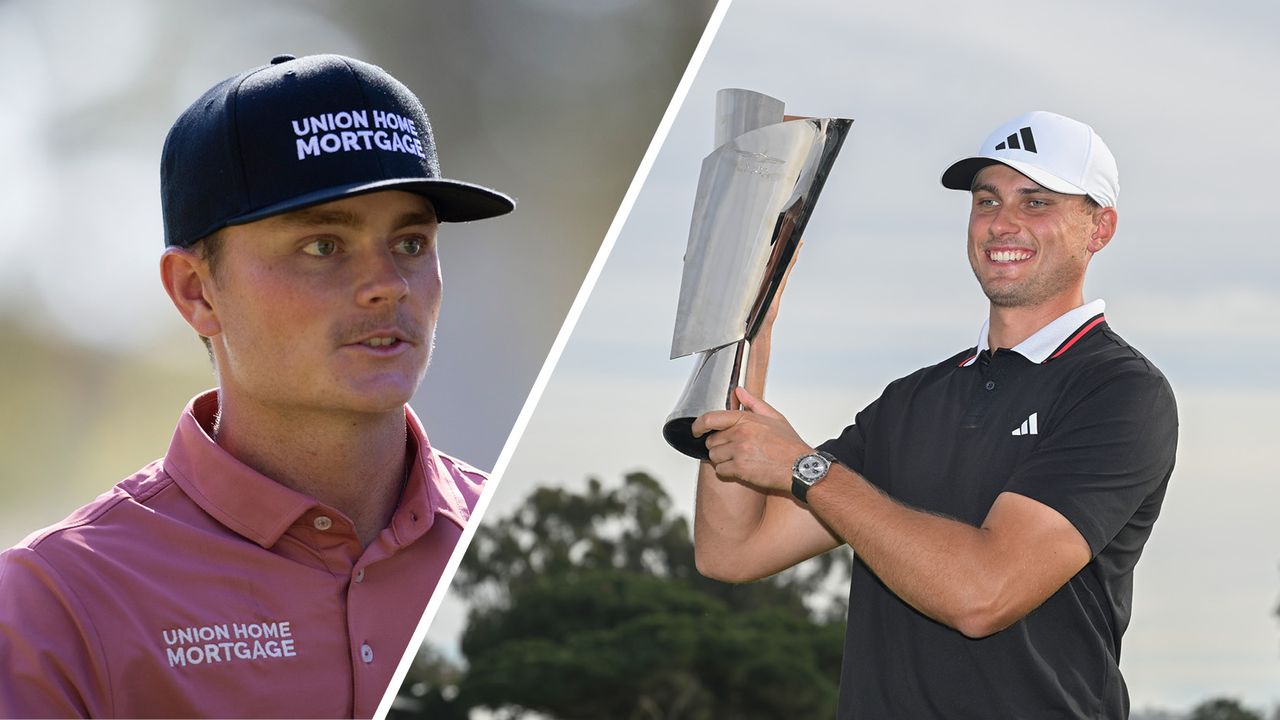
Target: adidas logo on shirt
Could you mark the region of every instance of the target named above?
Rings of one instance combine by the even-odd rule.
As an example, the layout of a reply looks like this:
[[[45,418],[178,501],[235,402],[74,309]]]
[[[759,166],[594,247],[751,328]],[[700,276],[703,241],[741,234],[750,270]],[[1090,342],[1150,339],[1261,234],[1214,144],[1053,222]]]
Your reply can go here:
[[[1029,435],[1038,435],[1038,426],[1037,419],[1038,413],[1033,412],[1019,427],[1014,429],[1010,434],[1014,436]]]
[[[1037,153],[1035,141],[1031,128],[1029,126],[1021,128],[1017,133],[1009,135],[1006,140],[996,145],[994,150],[1017,149],[1022,149],[1028,152]]]

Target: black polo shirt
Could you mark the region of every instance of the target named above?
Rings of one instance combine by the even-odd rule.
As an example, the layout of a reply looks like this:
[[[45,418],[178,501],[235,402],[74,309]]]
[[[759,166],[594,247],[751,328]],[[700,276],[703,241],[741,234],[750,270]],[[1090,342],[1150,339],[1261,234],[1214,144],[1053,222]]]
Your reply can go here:
[[[840,718],[1127,718],[1129,700],[1118,666],[1122,636],[1130,619],[1133,570],[1157,517],[1174,461],[1178,425],[1173,391],[1159,370],[1109,328],[1101,314],[1086,315],[1101,302],[1068,313],[1032,338],[1041,345],[1053,341],[1052,350],[1029,353],[1034,360],[1012,350],[969,350],[892,383],[840,436],[820,446],[902,503],[980,526],[999,493],[1013,491],[1056,509],[1079,530],[1094,554],[1091,562],[1038,608],[1008,628],[984,639],[971,639],[920,614],[887,589],[861,561],[854,561],[839,707]]]

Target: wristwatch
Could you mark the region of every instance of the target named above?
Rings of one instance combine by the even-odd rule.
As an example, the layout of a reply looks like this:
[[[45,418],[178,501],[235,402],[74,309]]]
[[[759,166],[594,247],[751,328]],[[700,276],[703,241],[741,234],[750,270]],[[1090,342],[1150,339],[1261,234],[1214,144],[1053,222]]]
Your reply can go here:
[[[792,494],[801,502],[807,504],[807,491],[826,477],[832,464],[837,459],[826,451],[819,451],[799,457],[793,466],[792,477]]]

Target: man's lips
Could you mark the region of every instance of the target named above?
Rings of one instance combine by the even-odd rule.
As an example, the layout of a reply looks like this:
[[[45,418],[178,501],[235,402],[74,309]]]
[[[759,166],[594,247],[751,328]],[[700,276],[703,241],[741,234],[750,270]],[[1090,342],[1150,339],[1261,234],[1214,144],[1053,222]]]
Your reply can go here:
[[[388,336],[371,338],[357,343],[352,343],[353,346],[359,346],[377,349],[401,345],[405,342],[395,337]]]
[[[426,334],[418,321],[406,312],[397,312],[365,317],[353,318],[333,328],[332,336],[335,346],[354,349],[375,351],[380,354],[409,349],[423,345]]]
[[[410,342],[404,336],[404,334],[397,331],[385,331],[367,334],[348,343],[348,345],[361,345],[374,348],[385,347],[401,343]]]
[[[386,351],[390,349],[397,349],[419,344],[417,334],[397,327],[391,327],[362,331],[341,344],[345,347],[366,348],[378,351]]]

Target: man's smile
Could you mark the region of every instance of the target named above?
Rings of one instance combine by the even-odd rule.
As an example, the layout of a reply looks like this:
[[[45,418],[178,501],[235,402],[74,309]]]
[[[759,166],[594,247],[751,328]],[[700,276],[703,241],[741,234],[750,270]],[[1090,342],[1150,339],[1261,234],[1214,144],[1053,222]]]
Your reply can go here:
[[[1009,248],[989,248],[984,251],[989,261],[995,264],[1009,264],[1023,262],[1031,259],[1035,255],[1034,251],[1024,248]]]

